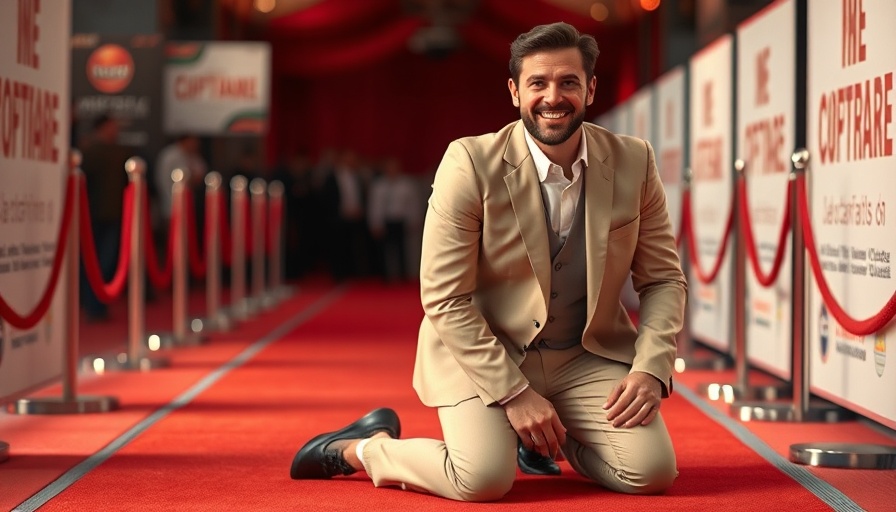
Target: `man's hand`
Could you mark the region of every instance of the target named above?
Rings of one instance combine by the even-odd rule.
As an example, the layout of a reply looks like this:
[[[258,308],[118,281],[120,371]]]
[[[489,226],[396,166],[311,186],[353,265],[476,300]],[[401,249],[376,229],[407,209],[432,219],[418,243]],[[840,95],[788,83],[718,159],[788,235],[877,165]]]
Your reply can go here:
[[[649,374],[635,371],[629,374],[613,389],[603,407],[607,412],[607,419],[616,427],[630,428],[639,425],[647,425],[655,418],[659,410],[662,396],[662,386],[659,380]]]
[[[524,446],[529,450],[537,452],[545,456],[555,458],[566,439],[566,431],[551,403],[529,387],[503,406],[511,424],[519,436]]]

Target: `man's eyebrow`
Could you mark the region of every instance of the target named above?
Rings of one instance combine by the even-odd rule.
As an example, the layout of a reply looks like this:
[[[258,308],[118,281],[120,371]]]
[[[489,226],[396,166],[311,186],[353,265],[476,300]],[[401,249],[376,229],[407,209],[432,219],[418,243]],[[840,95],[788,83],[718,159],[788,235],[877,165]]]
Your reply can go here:
[[[526,79],[526,83],[531,83],[537,81],[546,81],[546,75],[540,74],[535,75],[531,75]],[[560,80],[570,80],[581,81],[578,75],[574,73],[569,73],[559,77]]]

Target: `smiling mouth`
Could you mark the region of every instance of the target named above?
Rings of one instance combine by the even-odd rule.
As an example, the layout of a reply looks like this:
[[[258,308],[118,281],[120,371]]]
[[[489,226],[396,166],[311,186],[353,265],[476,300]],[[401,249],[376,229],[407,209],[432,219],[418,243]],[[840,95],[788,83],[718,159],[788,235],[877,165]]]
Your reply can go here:
[[[566,111],[541,111],[537,113],[540,117],[551,120],[555,120],[560,119],[568,115],[570,113]]]

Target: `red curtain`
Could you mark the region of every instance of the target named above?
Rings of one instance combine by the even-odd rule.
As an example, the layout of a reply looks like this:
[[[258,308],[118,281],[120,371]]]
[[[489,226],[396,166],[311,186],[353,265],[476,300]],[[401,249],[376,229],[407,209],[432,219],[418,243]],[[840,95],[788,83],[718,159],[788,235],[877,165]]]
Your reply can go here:
[[[447,55],[429,56],[412,53],[406,44],[419,28],[427,26],[429,21],[402,13],[401,0],[324,0],[310,7],[272,21],[265,35],[273,47],[273,80],[271,129],[268,136],[268,156],[271,161],[300,149],[314,156],[326,148],[349,148],[373,159],[397,155],[410,173],[429,172],[438,162],[448,143],[455,138],[495,131],[520,116],[511,103],[507,88],[509,45],[517,35],[538,24],[563,20],[596,37],[603,51],[598,61],[598,93],[588,116],[592,118],[615,103],[619,79],[615,70],[636,68],[619,66],[619,52],[612,47],[619,34],[588,18],[584,18],[541,1],[525,2],[525,9],[518,0],[480,0],[474,13],[458,29],[464,45]],[[629,76],[622,89],[631,88]]]

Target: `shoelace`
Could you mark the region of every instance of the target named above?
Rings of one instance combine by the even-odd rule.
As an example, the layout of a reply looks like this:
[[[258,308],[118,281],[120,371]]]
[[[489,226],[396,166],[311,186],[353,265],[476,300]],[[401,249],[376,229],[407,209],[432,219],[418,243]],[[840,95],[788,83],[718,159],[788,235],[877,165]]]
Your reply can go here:
[[[325,472],[330,476],[341,473],[343,475],[351,475],[357,471],[344,459],[340,450],[325,450],[322,464]]]

